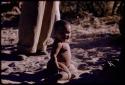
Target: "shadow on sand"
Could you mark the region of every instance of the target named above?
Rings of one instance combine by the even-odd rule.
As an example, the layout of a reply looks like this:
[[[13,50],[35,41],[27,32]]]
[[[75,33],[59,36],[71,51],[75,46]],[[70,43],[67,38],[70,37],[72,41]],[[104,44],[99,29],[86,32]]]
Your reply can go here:
[[[43,81],[41,80],[47,78],[47,71],[45,70],[38,72],[34,74],[18,73],[6,75],[2,75],[1,78],[4,79],[14,81],[21,82],[21,84],[29,84],[26,82],[30,82],[31,81],[36,83],[34,84],[49,85],[47,84],[52,85],[52,84],[56,85],[54,84],[63,85],[87,85],[98,84],[98,85],[102,84],[100,85],[105,84],[119,84],[123,83],[122,79],[119,74],[119,71],[117,67],[109,67],[108,65],[106,66],[105,66],[104,70],[94,70],[89,73],[87,73],[81,74],[79,79],[75,79],[68,82],[69,83],[59,84],[61,83],[56,83],[56,81],[53,81],[55,77],[53,77],[53,80]]]
[[[1,60],[4,61],[19,61],[23,60],[22,56],[19,56],[15,54],[11,54],[1,53]]]
[[[94,85],[92,84],[97,85],[101,85],[112,84],[110,85],[114,84],[118,85],[117,84],[125,83],[123,81],[123,78],[121,78],[119,71],[116,67],[114,68],[107,68],[102,71],[100,70],[94,70],[89,73],[85,73],[80,75],[80,78],[75,80],[71,80],[71,81],[65,84],[66,85]]]
[[[115,34],[117,35],[112,34],[114,35],[108,34],[98,34],[100,35],[96,35],[96,37],[94,37],[90,36],[93,38],[89,39],[83,37],[86,37],[84,35],[80,36],[77,38],[76,39],[74,42],[79,42],[75,44],[73,43],[71,44],[71,48],[77,48],[90,49],[100,47],[106,47],[110,46],[119,47],[120,46],[122,41],[121,42],[121,38],[120,35]]]
[[[42,70],[44,71],[40,71],[34,74],[20,73],[12,73],[8,75],[1,75],[1,78],[4,79],[18,82],[21,82],[21,84],[25,84],[23,83],[27,84],[26,83],[31,81],[34,82],[42,84],[45,83],[41,81],[42,79],[47,77],[47,73],[46,70]]]

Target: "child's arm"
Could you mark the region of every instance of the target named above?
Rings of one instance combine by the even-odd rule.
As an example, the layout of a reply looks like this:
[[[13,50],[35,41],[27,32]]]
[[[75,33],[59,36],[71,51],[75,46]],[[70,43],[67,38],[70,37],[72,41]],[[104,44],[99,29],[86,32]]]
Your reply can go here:
[[[68,50],[64,53],[65,63],[66,65],[69,69],[71,62],[71,53],[70,49],[69,44],[65,44],[65,49]]]
[[[60,68],[58,69],[62,70],[58,73],[62,75],[62,80],[63,78],[66,79],[70,79],[71,77],[71,73],[69,69],[64,63],[58,62]],[[65,74],[65,72],[66,72],[66,73]],[[67,74],[69,75],[66,75]]]
[[[62,46],[62,44],[61,43],[57,43],[59,44],[52,49],[51,57],[55,58],[54,59],[54,61],[58,68],[59,68],[58,61],[57,60],[57,56]]]
[[[68,73],[70,73],[70,70],[69,69],[65,64],[58,62],[59,68],[60,69],[67,72]]]

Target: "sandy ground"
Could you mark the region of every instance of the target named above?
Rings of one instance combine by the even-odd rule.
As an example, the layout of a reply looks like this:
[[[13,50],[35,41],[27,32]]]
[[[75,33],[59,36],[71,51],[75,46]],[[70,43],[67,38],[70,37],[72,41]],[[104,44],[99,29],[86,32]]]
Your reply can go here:
[[[119,44],[115,43],[115,39],[119,36],[119,32],[117,24],[107,25],[102,25],[98,28],[95,28],[91,26],[87,27],[82,27],[82,25],[80,25],[72,24],[72,39],[70,44],[71,48],[73,64],[77,67],[78,71],[78,76],[79,76],[76,80],[81,78],[83,74],[87,73],[91,73],[95,70],[99,70],[99,71],[103,70],[103,67],[106,62],[111,60],[113,59],[119,61],[118,56],[120,53],[120,49]],[[42,82],[44,72],[43,72],[49,59],[49,55],[25,56],[20,56],[6,55],[2,55],[1,66],[1,75],[2,77],[1,82],[4,84],[22,84],[24,83],[33,84],[37,82]],[[18,42],[18,38],[17,33],[18,35],[18,29],[3,29],[1,32],[2,36],[1,40],[2,48],[1,52],[11,53],[9,52],[16,49],[16,43]],[[51,47],[51,45],[48,49],[49,54],[50,53]],[[63,83],[65,82],[60,82]]]
[[[119,59],[120,50],[121,50],[120,46],[121,42],[119,38],[120,34],[118,24],[120,17],[115,15],[114,16],[100,17],[89,16],[89,14],[88,13],[88,17],[82,18],[78,18],[75,20],[71,20],[72,26],[72,37],[70,45],[71,47],[72,57],[73,63],[78,70],[78,77],[70,80],[68,81],[58,81],[59,85],[65,84],[66,85],[86,85],[91,84],[89,85],[96,84],[102,85],[111,84],[115,84],[119,83],[118,85],[122,82],[119,81],[119,76],[116,75],[120,73],[116,69],[118,65]],[[17,50],[18,35],[18,31],[19,31],[17,27],[20,13],[21,13],[19,7],[15,6],[16,7],[13,6],[11,10],[11,8],[7,9],[7,8],[1,10],[6,10],[1,13],[1,23],[2,27],[1,34],[1,51],[2,55],[0,56],[1,58],[1,84],[5,85],[24,84],[22,85],[28,84],[30,84],[43,85],[47,83],[43,82],[47,73],[46,72],[46,65],[50,57],[51,45],[48,48],[49,55],[34,55],[30,56],[20,55],[19,56],[15,55],[11,55],[11,52]],[[46,82],[51,84],[49,85],[52,85],[51,81]],[[89,19],[93,17],[94,21],[91,19]],[[50,39],[50,43],[52,44],[51,41]],[[7,7],[6,4],[5,7]]]
[[[70,45],[71,47],[72,57],[73,63],[76,67],[78,70],[78,78],[70,80],[71,81],[62,81],[58,83],[74,84],[72,83],[76,84],[74,85],[84,82],[88,83],[89,82],[97,82],[93,79],[96,79],[101,83],[107,82],[108,83],[113,76],[110,76],[110,72],[107,74],[100,75],[101,72],[104,72],[106,63],[108,63],[109,68],[111,65],[111,68],[115,66],[112,62],[113,61],[119,61],[118,57],[120,53],[120,44],[119,37],[120,35],[118,27],[118,22],[119,20],[117,16],[111,16],[107,17],[104,17],[100,18],[94,17],[94,21],[92,22],[89,17],[84,19],[79,19],[72,21],[72,37]],[[51,44],[48,48],[49,55],[35,55],[29,56],[21,55],[19,56],[11,55],[11,51],[17,50],[18,34],[17,24],[18,22],[19,13],[18,12],[15,16],[8,14],[6,12],[1,14],[2,16],[2,20],[1,25],[2,23],[1,38],[1,46],[2,44],[1,52],[6,54],[1,54],[1,83],[4,84],[10,84],[8,85],[17,84],[33,84],[38,83],[43,84],[44,76],[46,73],[45,71],[47,62],[48,62],[50,56],[49,56],[51,49]]]

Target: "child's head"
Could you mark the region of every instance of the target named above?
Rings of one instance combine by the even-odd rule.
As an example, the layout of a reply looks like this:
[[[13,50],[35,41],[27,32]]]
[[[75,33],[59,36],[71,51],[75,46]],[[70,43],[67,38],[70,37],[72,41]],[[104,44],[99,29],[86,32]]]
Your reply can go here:
[[[55,22],[54,27],[54,32],[55,30],[54,34],[55,32],[55,38],[56,38],[62,41],[69,40],[69,39],[71,35],[71,27],[70,23],[64,20],[59,20]]]

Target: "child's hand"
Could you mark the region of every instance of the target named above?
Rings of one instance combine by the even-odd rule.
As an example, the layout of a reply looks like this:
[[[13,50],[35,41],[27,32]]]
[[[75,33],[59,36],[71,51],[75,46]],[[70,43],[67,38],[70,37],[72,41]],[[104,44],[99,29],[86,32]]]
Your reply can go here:
[[[59,68],[60,69],[67,72],[68,73],[70,73],[70,70],[69,69],[65,64],[58,62]]]

